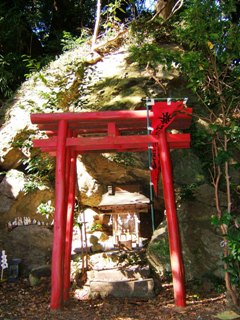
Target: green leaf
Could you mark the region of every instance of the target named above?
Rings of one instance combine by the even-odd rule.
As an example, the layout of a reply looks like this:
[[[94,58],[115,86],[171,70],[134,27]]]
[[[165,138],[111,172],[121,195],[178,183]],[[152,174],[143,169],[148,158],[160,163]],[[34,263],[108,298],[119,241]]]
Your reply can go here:
[[[121,8],[121,7],[117,8],[120,9],[118,10],[124,13],[126,12]]]
[[[217,216],[216,215],[212,215],[211,218],[211,224],[215,226],[219,226],[220,224],[220,222]]]
[[[219,165],[220,165],[226,162],[231,158],[231,154],[229,152],[222,150],[221,149],[218,153],[217,157],[215,159],[216,164]]]

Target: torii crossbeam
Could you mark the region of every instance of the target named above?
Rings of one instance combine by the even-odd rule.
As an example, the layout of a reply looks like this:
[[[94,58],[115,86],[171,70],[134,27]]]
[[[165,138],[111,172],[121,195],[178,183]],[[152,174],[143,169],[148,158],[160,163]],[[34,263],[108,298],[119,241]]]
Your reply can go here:
[[[135,152],[147,150],[150,146],[153,150],[152,173],[153,181],[156,191],[159,173],[161,169],[164,196],[169,236],[170,256],[172,270],[175,304],[182,307],[186,305],[184,275],[184,269],[181,251],[181,244],[175,202],[170,154],[170,149],[190,148],[190,133],[171,133],[171,129],[182,130],[190,128],[192,109],[186,107],[185,102],[181,100],[156,102],[152,100],[147,104],[151,105],[149,112],[144,110],[130,111],[113,111],[91,112],[71,113],[31,114],[31,120],[33,124],[37,124],[39,129],[45,131],[50,138],[46,139],[34,140],[34,147],[38,147],[44,152],[48,152],[56,157],[55,202],[53,249],[52,253],[51,302],[50,306],[52,310],[59,309],[63,306],[64,302],[69,299],[71,247],[72,239],[76,176],[76,158],[78,154],[93,152]],[[152,134],[141,134],[149,129]],[[151,128],[147,128],[147,124],[151,124]]]

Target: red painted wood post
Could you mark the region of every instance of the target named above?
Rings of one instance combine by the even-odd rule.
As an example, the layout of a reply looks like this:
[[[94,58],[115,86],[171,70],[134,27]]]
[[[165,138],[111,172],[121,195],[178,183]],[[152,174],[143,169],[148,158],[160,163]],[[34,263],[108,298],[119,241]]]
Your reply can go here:
[[[65,191],[65,181],[66,175],[65,171],[66,157],[66,148],[67,126],[67,121],[61,119],[58,126],[57,147],[56,161],[55,194],[55,204],[54,227],[53,245],[52,258],[52,273],[51,278],[52,282],[50,307],[52,310],[59,309],[63,306],[63,284],[64,262],[65,236],[65,216],[66,212]]]
[[[177,215],[176,211],[174,191],[172,175],[172,169],[171,162],[170,153],[165,130],[160,133],[159,137],[160,155],[160,161],[161,167],[163,188],[166,211],[168,230],[170,250],[170,256],[172,272],[173,281],[174,297],[176,306],[182,307],[186,307],[185,281],[184,276],[184,266],[182,258],[181,247],[181,242],[178,223]]]
[[[66,151],[66,157],[65,164],[66,162],[65,169],[65,177],[66,181],[65,186],[65,195],[66,209],[67,207],[68,199],[69,181],[70,177],[70,173],[71,159],[70,161],[71,155],[71,149],[67,146]],[[67,132],[67,138],[70,138],[71,136],[71,132],[69,129]],[[67,145],[67,143],[65,144]],[[65,218],[66,220],[66,217]]]
[[[67,236],[68,238],[67,231],[67,220],[68,210],[69,192],[70,188],[69,187],[70,176],[71,158],[71,150],[68,146],[66,149],[66,157],[65,164],[66,162],[65,169],[65,214],[64,218],[65,232],[65,238],[64,243],[65,241],[64,260],[64,272],[63,277],[64,275],[63,282],[63,299],[65,302],[65,284],[66,280],[65,279],[67,276],[65,266],[66,268],[66,255],[68,250],[67,247]],[[71,133],[72,133],[68,128],[67,137],[67,138],[71,137]]]
[[[68,183],[69,183],[68,190],[67,208],[66,227],[66,237],[64,265],[64,301],[69,300],[70,278],[71,257],[72,241],[72,237],[74,217],[75,194],[76,178],[76,155],[74,151],[71,151],[70,162],[70,171]]]

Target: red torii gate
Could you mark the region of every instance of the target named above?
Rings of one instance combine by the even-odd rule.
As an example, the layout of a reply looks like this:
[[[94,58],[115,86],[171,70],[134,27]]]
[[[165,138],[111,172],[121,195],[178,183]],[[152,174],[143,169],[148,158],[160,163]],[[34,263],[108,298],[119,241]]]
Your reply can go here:
[[[54,230],[52,258],[52,275],[51,302],[50,306],[52,310],[61,308],[64,302],[69,299],[70,279],[70,266],[74,208],[75,198],[76,170],[76,155],[91,152],[121,152],[125,151],[134,152],[148,150],[150,145],[154,151],[154,158],[152,164],[156,185],[160,168],[161,170],[169,236],[170,254],[175,304],[182,307],[186,305],[184,277],[184,268],[181,251],[181,244],[175,202],[170,154],[170,149],[190,147],[190,134],[186,133],[173,134],[167,130],[175,129],[180,130],[190,128],[192,109],[186,107],[185,102],[180,100],[156,102],[152,100],[147,102],[152,110],[116,111],[88,112],[76,113],[31,114],[31,120],[33,124],[37,124],[40,130],[44,130],[50,138],[46,139],[34,140],[34,147],[39,147],[44,152],[48,152],[56,157],[55,203]],[[147,123],[150,127],[151,134],[143,135],[139,133],[146,129]]]

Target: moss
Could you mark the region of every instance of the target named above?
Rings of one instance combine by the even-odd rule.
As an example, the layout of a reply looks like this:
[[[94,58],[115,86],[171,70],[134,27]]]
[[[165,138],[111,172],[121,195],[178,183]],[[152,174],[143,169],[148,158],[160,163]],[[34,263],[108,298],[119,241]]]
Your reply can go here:
[[[154,255],[161,261],[162,265],[170,265],[170,256],[169,247],[168,238],[162,238],[157,241],[153,243],[149,244],[148,250],[149,254]]]

